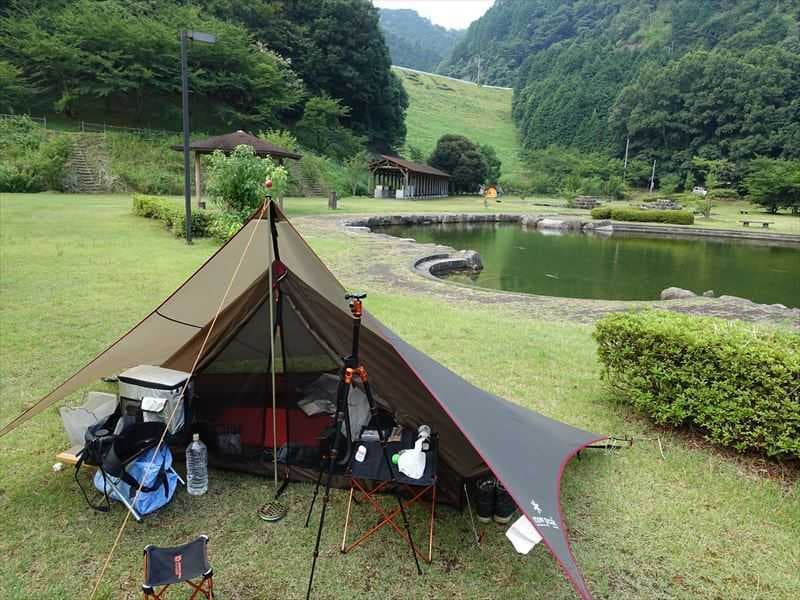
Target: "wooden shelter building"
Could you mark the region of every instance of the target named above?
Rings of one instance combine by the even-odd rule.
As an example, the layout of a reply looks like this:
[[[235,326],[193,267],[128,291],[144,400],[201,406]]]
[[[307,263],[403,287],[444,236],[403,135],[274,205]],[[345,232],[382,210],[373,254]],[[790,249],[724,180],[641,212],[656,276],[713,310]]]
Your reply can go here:
[[[280,147],[263,140],[242,130],[238,130],[231,133],[211,137],[201,140],[191,142],[189,147],[194,156],[195,178],[195,192],[198,207],[203,207],[201,180],[201,165],[200,156],[204,154],[210,154],[217,150],[230,154],[238,145],[246,145],[252,147],[256,154],[261,157],[269,157],[279,164],[284,164],[284,159],[300,160],[302,155]],[[183,145],[175,145],[171,148],[178,151],[183,151]]]
[[[449,193],[449,174],[428,165],[409,161],[396,156],[380,155],[370,163],[370,174],[371,178],[370,187],[375,198],[410,198],[414,199],[447,197]]]

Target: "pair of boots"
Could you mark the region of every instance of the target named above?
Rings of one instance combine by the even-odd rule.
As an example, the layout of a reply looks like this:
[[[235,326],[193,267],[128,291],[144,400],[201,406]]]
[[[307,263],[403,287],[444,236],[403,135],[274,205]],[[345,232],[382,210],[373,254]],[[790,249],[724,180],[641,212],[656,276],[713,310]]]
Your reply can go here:
[[[477,504],[478,520],[482,523],[488,523],[493,520],[499,524],[508,524],[516,511],[516,505],[511,497],[499,481],[495,479],[487,479],[478,483],[478,500]]]

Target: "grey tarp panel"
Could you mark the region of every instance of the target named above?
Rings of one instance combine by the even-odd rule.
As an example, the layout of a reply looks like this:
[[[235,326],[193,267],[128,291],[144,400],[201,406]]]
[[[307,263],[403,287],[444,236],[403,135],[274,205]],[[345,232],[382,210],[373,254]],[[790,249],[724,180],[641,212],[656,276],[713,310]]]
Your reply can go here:
[[[442,456],[464,477],[491,469],[542,535],[544,540],[583,599],[591,597],[569,548],[567,533],[559,508],[559,483],[564,466],[577,451],[602,437],[555,421],[480,390],[400,339],[369,314],[365,314],[362,335],[362,356],[379,393],[391,408],[411,422],[438,422],[451,448],[442,450]],[[223,313],[206,350],[210,351],[259,298],[259,282],[266,274],[271,236],[267,215],[257,211],[249,222],[152,313],[82,369],[3,428],[0,437],[81,386],[141,363],[189,369],[210,325],[238,263],[242,262],[239,273],[233,280],[230,294],[222,304]],[[306,320],[335,351],[346,354],[350,337],[350,321],[343,287],[275,206],[277,241],[281,260],[290,273],[284,283]]]
[[[569,546],[567,530],[560,510],[560,479],[567,462],[581,449],[606,437],[575,428],[502,399],[474,386],[384,328],[385,336],[442,406],[448,415],[470,441],[497,478],[502,482],[517,504],[534,525],[580,595],[585,599],[591,596]]]

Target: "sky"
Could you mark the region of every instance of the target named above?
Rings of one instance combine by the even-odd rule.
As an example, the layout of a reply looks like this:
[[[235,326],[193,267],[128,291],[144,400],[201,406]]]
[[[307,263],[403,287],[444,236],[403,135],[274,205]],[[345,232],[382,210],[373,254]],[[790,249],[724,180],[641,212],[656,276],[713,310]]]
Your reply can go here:
[[[373,4],[380,8],[403,9],[412,9],[422,16],[427,18],[437,25],[452,29],[466,29],[472,21],[476,20],[483,15],[494,2],[494,0],[373,0]]]

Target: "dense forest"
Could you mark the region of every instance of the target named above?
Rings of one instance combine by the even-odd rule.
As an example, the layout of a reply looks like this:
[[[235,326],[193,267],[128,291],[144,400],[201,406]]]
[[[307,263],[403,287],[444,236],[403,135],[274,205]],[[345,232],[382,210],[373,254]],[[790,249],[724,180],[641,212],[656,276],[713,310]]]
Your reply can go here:
[[[430,20],[419,15],[416,11],[407,9],[384,9],[380,10],[380,25],[390,52],[392,64],[431,72],[435,72],[439,64],[448,57],[457,43],[463,36],[464,30],[452,30],[433,24]]]
[[[282,127],[300,121],[309,102],[316,112],[326,111],[377,150],[401,146],[405,137],[404,115],[408,100],[400,82],[390,70],[391,60],[378,24],[378,12],[368,0],[251,0],[245,3],[232,0],[68,0],[15,0],[0,3],[0,112],[54,112],[88,121],[100,114],[105,121],[178,130],[180,126],[179,29],[206,31],[218,36],[216,45],[192,44],[190,58],[193,128],[211,131],[242,127],[253,129]]]
[[[629,138],[631,156],[657,161],[669,172],[684,175],[694,159],[744,161],[757,157],[800,158],[800,39],[798,35],[799,2],[783,0],[565,0],[497,0],[484,16],[472,24],[463,40],[457,45],[442,71],[455,76],[473,75],[476,61],[480,57],[484,82],[515,86],[514,113],[524,147],[532,152],[555,146],[622,157]]]

